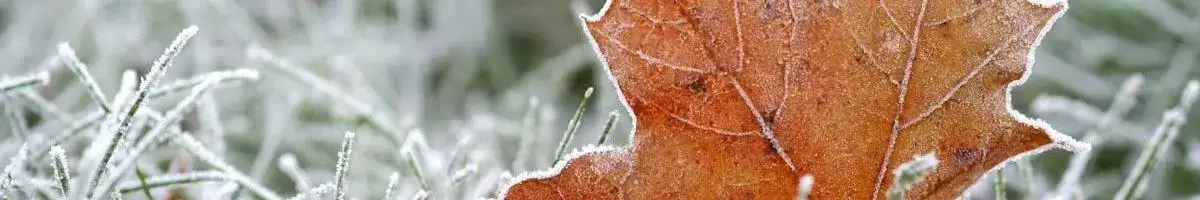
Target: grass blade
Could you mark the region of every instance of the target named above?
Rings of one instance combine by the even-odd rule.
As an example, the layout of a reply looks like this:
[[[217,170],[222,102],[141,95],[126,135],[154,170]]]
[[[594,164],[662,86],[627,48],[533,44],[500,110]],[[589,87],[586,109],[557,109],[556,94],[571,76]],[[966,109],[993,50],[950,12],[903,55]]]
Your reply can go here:
[[[151,189],[163,187],[168,187],[193,183],[213,181],[226,181],[231,179],[223,172],[219,171],[199,171],[180,174],[172,174],[160,175],[146,178],[136,181],[123,182],[117,189],[117,193],[131,193],[141,191],[146,193],[146,195],[151,195],[147,192]],[[152,196],[147,196],[152,200]]]
[[[395,194],[394,194],[396,186],[397,186],[399,177],[399,173],[393,172],[389,177],[389,182],[385,191],[384,195],[383,200],[386,200],[393,199]]]
[[[553,163],[556,163],[562,159],[562,157],[565,153],[567,147],[577,132],[583,115],[586,111],[587,106],[590,98],[593,93],[594,89],[590,87],[585,91],[583,98],[580,103],[571,120],[570,120],[556,151]]]
[[[811,174],[806,174],[800,178],[800,183],[798,184],[796,200],[808,200],[811,194],[813,186],[814,179]]]
[[[331,190],[334,190],[334,183],[328,182],[319,185],[309,190],[299,194],[291,198],[288,198],[288,200],[302,200],[307,199],[311,196],[317,196],[325,194],[330,193]]]
[[[387,138],[397,146],[400,142],[400,138],[404,137],[399,129],[393,126],[394,122],[387,116],[374,111],[370,105],[356,99],[349,93],[341,89],[328,81],[323,79],[318,76],[291,63],[258,46],[251,46],[246,49],[248,56],[256,59],[269,62],[269,66],[294,78],[311,87],[316,91],[325,93],[342,104],[348,107],[360,116],[362,120],[375,129],[382,132],[381,136]]]
[[[121,122],[112,140],[107,143],[104,155],[101,158],[99,164],[90,177],[88,185],[84,190],[88,191],[85,196],[90,199],[94,197],[92,190],[99,186],[101,180],[103,180],[108,169],[108,164],[111,160],[112,154],[120,144],[128,132],[133,119],[139,108],[147,100],[147,92],[156,85],[159,80],[165,75],[165,70],[171,66],[171,63],[190,38],[195,35],[198,30],[197,26],[190,26],[182,31],[154,63],[149,73],[144,77],[135,94],[135,98],[127,110],[124,114],[123,118],[119,118]]]
[[[346,200],[345,194],[346,192],[345,180],[350,166],[350,161],[353,150],[353,145],[356,137],[354,132],[347,131],[344,135],[344,139],[341,146],[341,149],[338,154],[338,160],[336,165],[335,178],[335,192],[337,200]]]
[[[80,61],[77,57],[74,49],[67,42],[62,42],[58,44],[58,58],[79,78],[80,82],[87,86],[92,99],[98,104],[103,112],[107,114],[115,111],[107,100],[106,96],[94,79],[89,71],[87,65]]]
[[[1121,88],[1117,93],[1109,108],[1097,122],[1094,129],[1089,131],[1083,138],[1084,142],[1097,146],[1102,142],[1099,131],[1103,130],[1107,130],[1128,113],[1137,102],[1136,96],[1144,81],[1140,74],[1136,74],[1126,79],[1122,84]],[[1093,152],[1090,151],[1076,152],[1072,157],[1068,168],[1061,179],[1051,198],[1060,199],[1065,199],[1070,198],[1072,193],[1069,188],[1075,186],[1093,157]]]
[[[28,145],[23,144],[20,148],[15,156],[11,158],[9,164],[7,164],[0,175],[0,199],[7,199],[7,192],[12,188],[13,184],[13,173],[15,173],[15,170],[21,170],[25,163],[28,153]]]
[[[53,170],[58,184],[61,195],[65,198],[69,195],[70,187],[70,175],[64,149],[60,146],[56,145],[51,148],[49,152],[51,157]]]
[[[200,160],[213,167],[221,171],[231,180],[238,183],[243,187],[247,189],[252,193],[263,199],[270,200],[278,200],[282,198],[266,187],[254,181],[231,165],[221,160],[217,159],[216,155],[202,146],[196,139],[187,134],[171,134],[169,137],[173,143],[183,148]]]
[[[44,85],[50,83],[50,76],[49,72],[44,71],[36,73],[13,78],[8,79],[0,80],[0,94],[31,86]]]
[[[303,169],[301,169],[294,155],[289,153],[279,156],[278,165],[279,169],[292,179],[294,183],[296,191],[306,191],[312,188],[310,184],[306,174]]]
[[[410,169],[413,174],[417,177],[422,189],[429,190],[430,187],[422,169],[420,167],[421,165],[418,159],[416,159],[415,150],[405,151],[406,160],[408,160],[408,164]]]
[[[185,91],[198,85],[207,80],[214,79],[220,82],[226,82],[240,80],[257,80],[260,78],[260,74],[257,70],[251,69],[232,69],[234,70],[217,71],[191,77],[186,79],[174,81],[154,88],[149,92],[149,97],[154,98]]]
[[[144,133],[141,140],[137,141],[123,161],[116,166],[115,173],[119,173],[111,178],[98,188],[99,192],[106,192],[112,188],[118,179],[134,167],[138,158],[153,145],[158,143],[162,134],[167,133],[169,128],[181,121],[185,112],[191,108],[200,97],[208,93],[213,85],[215,85],[216,81],[211,79],[193,88],[189,95],[179,102],[160,119],[158,119],[154,127]]]
[[[138,180],[141,185],[141,192],[142,190],[144,196],[148,199],[155,199],[154,197],[149,190],[150,187],[147,180],[147,176],[145,172],[139,168],[140,169],[136,169],[135,173],[137,176]]]
[[[1005,177],[1003,166],[994,172],[995,177],[993,180],[993,189],[995,197],[993,198],[996,200],[1007,200],[1006,194],[1005,181]]]
[[[619,122],[620,113],[618,110],[614,110],[609,113],[609,117],[606,121],[602,130],[601,135],[597,143],[598,144],[604,144],[609,136],[613,130],[615,124]]]
[[[911,161],[902,164],[895,169],[894,174],[895,178],[891,188],[887,192],[887,200],[901,200],[905,199],[905,193],[911,186],[923,180],[924,176],[933,170],[937,166],[938,160],[931,154],[926,154],[924,155],[919,155]]]
[[[1125,180],[1121,187],[1115,195],[1114,200],[1138,199],[1138,192],[1135,190],[1144,184],[1146,174],[1152,169],[1161,153],[1166,151],[1178,135],[1179,129],[1186,121],[1186,114],[1192,104],[1200,93],[1200,82],[1192,80],[1188,83],[1182,94],[1178,105],[1174,108],[1170,109],[1164,114],[1163,118],[1146,147],[1141,152],[1129,175]]]

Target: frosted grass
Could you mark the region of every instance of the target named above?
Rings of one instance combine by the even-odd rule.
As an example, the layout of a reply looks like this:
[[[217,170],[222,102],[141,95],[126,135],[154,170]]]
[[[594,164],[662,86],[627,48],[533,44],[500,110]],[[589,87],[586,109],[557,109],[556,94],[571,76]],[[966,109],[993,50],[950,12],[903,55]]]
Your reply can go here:
[[[149,89],[155,87],[157,83],[165,74],[165,70],[171,66],[171,63],[180,50],[186,45],[188,39],[195,35],[198,29],[195,25],[184,29],[166,49],[162,55],[154,63],[150,71],[142,80],[134,96],[136,97],[122,117],[118,117],[120,124],[111,140],[107,142],[107,147],[104,154],[100,159],[98,166],[88,179],[88,184],[86,188],[87,192],[84,196],[88,198],[93,198],[92,190],[96,189],[105,178],[105,174],[108,170],[108,164],[117,146],[119,146],[123,140],[125,135],[129,132],[129,126],[142,103],[146,101]]]
[[[17,77],[0,79],[0,94],[32,86],[45,85],[50,82],[50,77],[49,73],[44,71],[36,73],[29,74]]]
[[[347,189],[345,185],[347,173],[350,169],[351,155],[353,151],[355,137],[355,133],[347,131],[344,136],[340,151],[338,153],[338,158],[335,170],[335,196],[337,200],[342,200],[346,199],[346,191]]]
[[[1162,122],[1155,131],[1149,144],[1144,147],[1124,182],[1114,197],[1115,200],[1138,199],[1142,195],[1137,190],[1145,184],[1145,177],[1149,170],[1151,170],[1161,156],[1174,142],[1180,131],[1180,127],[1186,122],[1186,118],[1185,113],[1190,110],[1192,104],[1200,93],[1200,82],[1194,81],[1190,81],[1185,88],[1176,107],[1169,110],[1164,114]]]
[[[80,61],[77,57],[74,49],[66,42],[58,43],[58,56],[65,65],[74,72],[81,82],[88,87],[88,91],[91,97],[105,114],[115,112],[111,105],[107,100],[107,97],[98,84],[92,76],[87,65]]]
[[[351,129],[347,123],[323,118],[348,108],[339,98],[355,99],[376,114],[398,119],[379,121],[397,128],[395,137],[403,139],[412,127],[429,133],[431,147],[416,155],[432,188],[422,193],[437,199],[472,199],[492,197],[503,174],[545,168],[554,158],[546,154],[554,151],[577,103],[562,101],[583,90],[575,85],[610,85],[587,42],[580,42],[578,23],[553,22],[563,13],[596,12],[584,0],[568,4],[479,0],[372,0],[318,4],[308,2],[215,0],[195,1],[96,3],[85,1],[10,1],[0,6],[7,11],[10,25],[0,32],[0,56],[10,63],[0,67],[0,83],[24,76],[46,72],[54,83],[24,85],[2,93],[20,96],[3,100],[1,107],[10,107],[9,101],[31,107],[44,124],[31,117],[28,141],[5,138],[0,155],[13,158],[21,143],[28,142],[27,159],[12,177],[17,185],[3,192],[12,199],[38,195],[54,198],[60,193],[46,156],[55,143],[77,154],[93,141],[110,141],[116,123],[99,109],[89,90],[57,55],[56,44],[68,40],[87,63],[95,83],[106,89],[121,82],[109,100],[114,112],[124,111],[135,98],[138,74],[151,70],[144,65],[166,42],[153,37],[177,32],[180,24],[194,23],[216,33],[197,35],[178,65],[170,69],[134,118],[127,140],[138,141],[140,130],[151,129],[165,114],[144,113],[156,108],[166,111],[176,100],[205,79],[209,72],[250,71],[259,64],[239,51],[253,43],[263,44],[293,65],[346,94],[324,100],[327,94],[267,64],[261,81],[211,94],[216,102],[227,148],[223,153],[207,127],[217,124],[196,121],[214,112],[196,110],[167,133],[193,132],[203,145],[228,164],[244,167],[254,180],[281,193],[297,186],[290,176],[271,175],[284,169],[277,152],[287,152],[304,165],[304,179],[328,181],[334,172],[335,151],[342,130]],[[1095,128],[1108,111],[1101,109],[1117,95],[1120,78],[1135,73],[1145,73],[1145,87],[1136,96],[1147,101],[1098,133],[1106,151],[1144,148],[1166,110],[1171,109],[1187,80],[1195,75],[1197,46],[1188,32],[1196,26],[1171,26],[1165,36],[1152,28],[1112,32],[1109,25],[1164,25],[1194,24],[1196,17],[1177,14],[1198,12],[1191,3],[1153,0],[1115,3],[1111,6],[1076,6],[1059,21],[1038,50],[1037,62],[1028,84],[1014,89],[1017,95],[1050,92],[1076,104],[1046,112],[1070,117],[1042,116],[1034,104],[1034,113],[1062,132],[1079,136]],[[372,137],[381,130],[363,130],[356,154],[379,159],[356,160],[347,187],[352,188],[346,196],[361,199],[379,199],[391,173],[400,172],[395,198],[411,198],[422,185],[409,172],[404,154]],[[1110,196],[1128,174],[1101,173],[1085,168],[1076,183],[1051,188],[1061,177],[1051,177],[1068,159],[1050,155],[1037,157],[1029,168],[1035,178],[1016,187],[1049,190],[1045,196],[1064,191],[1074,197],[1094,198]],[[614,124],[610,136],[598,131],[605,115],[588,115],[569,149],[601,136],[607,145],[621,145],[630,123]],[[190,189],[178,194],[193,199],[232,199],[240,184],[229,180],[220,182],[170,186]],[[1178,177],[1151,176],[1139,187],[1145,198],[1194,198],[1194,193],[1161,190]],[[181,173],[147,166],[172,160],[171,147],[154,147],[141,157],[136,165],[155,177]],[[68,159],[79,176],[71,192],[80,192],[98,162],[98,153]],[[606,110],[621,109],[611,88],[599,87],[591,109]],[[1183,169],[1173,153],[1156,168]],[[134,142],[126,142],[118,148],[113,162],[121,162]],[[250,79],[247,75],[221,80],[217,88]],[[541,100],[525,122],[526,99]],[[1131,19],[1091,23],[1096,16],[1121,16]],[[1182,142],[1190,133],[1193,123],[1175,133]],[[1119,160],[1123,155],[1093,155],[1092,160]],[[1044,198],[1037,190],[1031,196],[1019,197],[1024,193],[1009,193],[1009,198]],[[474,144],[462,146],[450,143],[470,136]],[[1020,109],[1027,99],[1014,95],[1013,106]],[[133,176],[123,176],[118,187],[131,182]],[[57,13],[72,13],[66,18],[47,17]],[[206,95],[197,100],[204,107],[208,101]],[[978,189],[971,194],[992,194]],[[987,200],[992,196],[968,196]],[[262,161],[251,164],[245,157]]]
[[[799,178],[799,183],[797,187],[797,191],[796,200],[808,200],[810,195],[811,195],[814,183],[814,179],[811,174],[807,174]]]
[[[61,146],[56,145],[51,148],[49,152],[52,161],[52,165],[56,180],[58,184],[61,197],[65,198],[69,195],[70,187],[70,181],[71,179],[68,165],[66,160],[65,151]]]
[[[278,166],[280,170],[284,173],[293,181],[296,191],[307,191],[312,187],[307,174],[299,165],[294,154],[287,153],[279,157],[278,162]]]
[[[913,160],[903,163],[894,170],[894,181],[891,188],[888,189],[887,194],[887,200],[901,200],[905,199],[906,191],[912,186],[923,180],[925,176],[937,166],[938,160],[931,154],[917,155]]]

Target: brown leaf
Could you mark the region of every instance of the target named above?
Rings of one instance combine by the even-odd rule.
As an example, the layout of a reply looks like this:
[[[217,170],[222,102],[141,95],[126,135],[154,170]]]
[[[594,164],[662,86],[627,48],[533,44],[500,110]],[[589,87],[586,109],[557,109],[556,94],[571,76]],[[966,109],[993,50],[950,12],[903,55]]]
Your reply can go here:
[[[909,199],[950,199],[958,196],[984,173],[1021,154],[1059,147],[1071,149],[1087,147],[1010,109],[1009,89],[1023,80],[1031,64],[1032,50],[1049,26],[1066,8],[1065,1],[1045,0],[610,0],[598,16],[586,18],[585,27],[604,59],[627,107],[637,119],[631,147],[584,151],[551,171],[534,173],[506,188],[505,199],[793,199],[800,175],[811,174],[815,177],[812,199],[881,199],[892,182],[891,171],[917,154],[933,152],[940,161],[935,171],[906,193]]]

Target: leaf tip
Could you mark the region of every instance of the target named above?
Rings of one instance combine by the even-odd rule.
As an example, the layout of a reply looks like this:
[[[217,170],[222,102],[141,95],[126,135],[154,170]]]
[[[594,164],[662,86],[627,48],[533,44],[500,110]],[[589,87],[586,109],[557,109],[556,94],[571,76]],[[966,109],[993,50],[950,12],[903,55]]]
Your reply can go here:
[[[620,148],[609,145],[598,145],[590,144],[565,155],[560,162],[556,162],[551,168],[547,169],[526,172],[522,172],[515,176],[510,178],[501,186],[499,195],[497,195],[498,199],[506,199],[505,197],[523,182],[533,180],[538,180],[549,179],[557,176],[566,170],[567,166],[577,161],[584,156],[595,155],[593,158],[612,156],[616,157],[600,158],[598,159],[614,159],[604,163],[613,163],[617,161],[628,162],[633,159],[625,152]],[[591,166],[591,170],[600,173],[610,172],[615,169],[609,168],[605,170],[604,166]],[[599,155],[601,154],[609,154],[607,155]]]
[[[599,11],[593,14],[589,14],[585,12],[579,13],[578,17],[579,16],[582,20],[581,20],[585,25],[590,22],[595,22],[600,20],[603,16],[608,11],[612,4],[616,4],[615,3],[616,0],[606,0],[604,4]],[[585,32],[587,32],[586,29]]]

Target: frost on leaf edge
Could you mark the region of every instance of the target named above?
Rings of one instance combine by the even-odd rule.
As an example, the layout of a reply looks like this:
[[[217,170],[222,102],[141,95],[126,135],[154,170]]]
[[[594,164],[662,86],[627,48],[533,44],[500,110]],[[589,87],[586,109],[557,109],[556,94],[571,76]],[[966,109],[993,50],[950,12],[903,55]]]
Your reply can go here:
[[[621,105],[631,116],[631,127],[635,127],[628,134],[630,145],[623,147],[602,144],[598,145],[594,144],[589,144],[581,148],[574,150],[566,155],[551,167],[547,169],[523,172],[507,181],[504,185],[502,185],[497,196],[498,199],[505,199],[511,188],[517,184],[527,180],[552,178],[560,174],[570,162],[574,161],[578,158],[586,155],[604,153],[622,150],[624,148],[636,148],[636,141],[633,139],[635,135],[638,119],[633,113],[624,94],[619,91],[620,85],[612,71],[608,69],[609,64],[599,47],[599,46],[591,32],[587,28],[587,23],[599,21],[610,8],[615,0],[606,0],[605,3],[598,13],[591,15],[581,12],[578,16],[580,28],[586,35],[589,44],[604,69],[604,71],[613,87],[618,89],[616,94]]]
[[[1036,49],[1041,45],[1044,38],[1056,21],[1062,17],[1069,8],[1066,0],[1026,0],[1031,4],[1044,7],[1063,6],[1063,9],[1059,11],[1046,21],[1046,25],[1042,27],[1029,50],[1026,59],[1027,59],[1024,72],[1020,78],[1012,82],[1007,85],[1005,94],[1006,102],[1005,107],[1009,114],[1019,122],[1025,124],[1030,125],[1045,132],[1051,141],[1050,144],[1043,145],[1035,149],[1023,152],[1013,156],[988,170],[988,173],[999,170],[1009,162],[1014,161],[1052,149],[1057,148],[1073,152],[1083,152],[1090,151],[1091,145],[1087,143],[1079,141],[1063,133],[1054,130],[1049,124],[1042,120],[1031,118],[1019,112],[1012,107],[1012,100],[1011,96],[1013,88],[1023,84],[1032,75],[1035,58]]]

